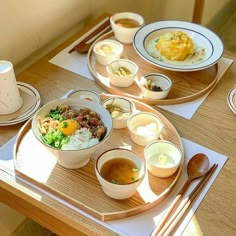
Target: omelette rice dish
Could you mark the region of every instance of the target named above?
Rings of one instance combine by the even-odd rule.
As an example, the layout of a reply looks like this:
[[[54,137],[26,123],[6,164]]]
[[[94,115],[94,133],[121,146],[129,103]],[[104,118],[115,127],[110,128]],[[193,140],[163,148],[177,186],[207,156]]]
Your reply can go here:
[[[193,55],[194,53],[194,45],[192,40],[186,33],[179,31],[175,31],[177,32],[170,32],[165,34],[161,36],[160,37],[155,46],[162,56],[169,60],[176,61],[182,61],[186,59],[188,57]]]

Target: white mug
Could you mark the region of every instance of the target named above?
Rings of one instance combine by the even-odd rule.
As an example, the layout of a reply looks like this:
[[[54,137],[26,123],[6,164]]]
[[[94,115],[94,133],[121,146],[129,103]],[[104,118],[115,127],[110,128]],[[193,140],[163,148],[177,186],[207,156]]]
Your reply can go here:
[[[12,63],[8,61],[2,60],[0,60],[0,115],[4,115],[16,112],[21,107],[23,102],[19,92],[15,75]]]

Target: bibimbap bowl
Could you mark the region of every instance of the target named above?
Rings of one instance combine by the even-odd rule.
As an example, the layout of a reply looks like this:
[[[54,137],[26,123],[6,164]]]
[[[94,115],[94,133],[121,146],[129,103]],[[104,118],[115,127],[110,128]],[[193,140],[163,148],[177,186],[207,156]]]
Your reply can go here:
[[[32,119],[32,129],[33,133],[40,143],[52,153],[56,157],[59,164],[65,168],[74,169],[80,168],[86,165],[89,161],[92,154],[107,140],[111,133],[113,125],[111,116],[107,110],[101,105],[96,102],[82,99],[65,98],[52,101],[53,102],[48,103],[39,109]]]

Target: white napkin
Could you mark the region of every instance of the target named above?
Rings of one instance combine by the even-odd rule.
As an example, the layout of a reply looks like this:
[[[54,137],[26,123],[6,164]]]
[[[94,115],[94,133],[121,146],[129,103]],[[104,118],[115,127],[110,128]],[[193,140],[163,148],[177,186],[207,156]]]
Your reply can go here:
[[[74,42],[71,45],[64,49],[60,52],[53,58],[48,62],[52,62],[51,63],[70,71],[85,77],[91,80],[93,80],[92,76],[89,71],[88,69],[87,62],[87,54],[79,54],[79,53],[75,51],[71,53],[69,53],[70,50],[89,35],[103,23],[109,18],[107,17],[100,22],[92,28],[82,36]]]
[[[186,166],[184,166],[183,172],[178,182],[173,190],[169,196],[160,204],[150,210],[135,216],[118,220],[103,222],[96,219],[86,213],[71,205],[63,200],[58,198],[34,185],[24,180],[28,184],[39,190],[74,210],[79,212],[99,223],[123,236],[143,236],[150,235],[154,228],[158,223],[165,212],[168,206],[182,186],[186,179]],[[210,165],[217,163],[218,167],[209,181],[193,205],[191,209],[177,230],[175,235],[181,235],[190,220],[219,173],[228,159],[228,157],[220,154],[190,141],[186,139],[182,138],[185,154],[186,159],[186,163],[194,154],[199,153],[205,153],[209,157]],[[14,137],[8,142],[0,148],[0,171],[2,170],[12,175],[15,175],[14,170],[14,166],[12,156],[13,151],[13,147],[15,143],[16,137]],[[195,181],[188,190],[190,191],[197,185],[198,181]],[[21,177],[16,176],[17,179]]]

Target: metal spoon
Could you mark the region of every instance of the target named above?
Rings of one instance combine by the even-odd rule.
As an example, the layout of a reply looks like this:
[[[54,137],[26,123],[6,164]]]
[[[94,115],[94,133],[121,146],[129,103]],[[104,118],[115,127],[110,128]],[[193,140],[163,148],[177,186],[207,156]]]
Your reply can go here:
[[[180,202],[184,194],[191,183],[194,180],[203,176],[208,172],[209,168],[209,161],[208,157],[204,154],[200,153],[198,153],[191,158],[188,163],[187,166],[188,179],[187,180],[172,203],[171,204],[168,211],[159,224],[154,230],[151,235],[152,236],[159,234],[157,235],[162,235],[161,230],[168,219],[169,217]]]

